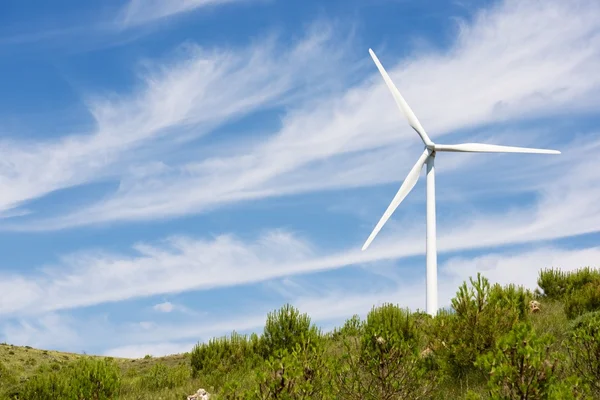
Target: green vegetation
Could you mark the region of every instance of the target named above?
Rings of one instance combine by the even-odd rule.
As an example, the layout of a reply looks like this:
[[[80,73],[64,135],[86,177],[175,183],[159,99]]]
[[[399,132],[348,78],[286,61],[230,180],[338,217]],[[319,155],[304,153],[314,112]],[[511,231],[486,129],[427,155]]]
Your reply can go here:
[[[480,274],[461,285],[451,303],[453,309],[441,312],[435,318],[390,304],[374,307],[363,321],[356,315],[331,333],[323,333],[313,324],[309,316],[289,305],[268,314],[263,332],[259,334],[243,335],[236,333],[196,345],[190,353],[166,357],[146,357],[136,360],[86,356],[5,345],[0,345],[0,399],[126,399],[184,399],[201,387],[207,390],[213,399],[472,399],[600,399],[600,271],[587,268],[569,273],[551,269],[540,271],[537,289],[533,292],[521,287],[492,284]]]

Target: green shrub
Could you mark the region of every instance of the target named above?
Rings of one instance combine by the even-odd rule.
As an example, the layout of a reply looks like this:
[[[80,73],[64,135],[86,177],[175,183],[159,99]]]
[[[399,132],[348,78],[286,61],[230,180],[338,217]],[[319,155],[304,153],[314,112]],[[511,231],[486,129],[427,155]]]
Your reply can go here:
[[[293,306],[286,304],[281,308],[268,314],[262,337],[253,341],[262,360],[256,365],[257,369],[255,385],[243,391],[236,383],[227,383],[224,391],[225,397],[235,399],[303,399],[307,398],[322,399],[327,398],[328,388],[325,383],[324,375],[328,370],[324,365],[326,359],[324,355],[325,340],[318,329],[312,324],[307,314],[302,314]]]
[[[113,398],[118,394],[121,382],[120,379],[121,372],[119,367],[112,360],[83,357],[70,364],[68,371],[70,374],[69,380],[72,388],[76,390],[81,398],[100,400]]]
[[[539,288],[535,292],[540,296],[548,299],[561,300],[570,288],[570,283],[569,274],[563,271],[552,268],[541,270],[539,273],[537,283]]]
[[[151,369],[144,375],[140,381],[140,385],[144,388],[152,390],[171,389],[182,386],[191,378],[190,368],[184,365],[180,365],[175,367],[169,367],[163,363],[160,362],[153,365]]]
[[[470,287],[464,282],[451,302],[454,313],[448,313],[440,316],[437,330],[437,334],[444,346],[437,346],[440,354],[444,360],[443,365],[450,377],[455,378],[462,378],[475,373],[475,362],[479,356],[494,348],[497,341],[501,336],[508,333],[517,322],[528,319],[528,304],[533,294],[522,287],[511,285],[504,287],[497,284],[492,286],[486,278],[478,274],[476,280],[470,278]]]
[[[245,386],[236,379],[225,382],[221,394],[223,398],[240,400],[247,399],[335,399],[331,393],[331,385],[328,378],[330,369],[328,364],[331,360],[331,355],[327,353],[327,347],[330,342],[320,335],[315,335],[309,340],[303,340],[291,351],[285,349],[278,349],[266,359],[260,358],[259,362],[254,365],[254,380],[245,382]]]
[[[588,384],[597,397],[600,397],[600,312],[594,312],[585,314],[573,321],[569,332],[569,336],[566,345],[572,367],[577,375],[584,383]]]
[[[549,389],[549,394],[548,398],[551,400],[588,400],[595,399],[591,395],[589,386],[578,377],[576,376],[571,376],[556,382]]]
[[[470,390],[468,390],[463,397],[463,400],[481,400],[482,398],[482,396],[478,393],[474,391]]]
[[[495,284],[491,287],[489,299],[489,304],[497,309],[507,311],[513,316],[516,316],[519,321],[522,321],[526,319],[530,311],[529,303],[534,298],[534,294],[530,291],[522,286],[518,286],[513,284],[502,286],[498,284]]]
[[[572,319],[586,312],[600,310],[600,271],[587,267],[571,272],[564,272],[559,270],[551,269],[542,270],[539,275],[538,280],[538,285],[541,289],[540,296],[556,300],[560,300],[564,302],[565,312],[568,318]]]
[[[316,342],[320,336],[320,332],[317,327],[312,324],[309,315],[302,313],[288,303],[278,310],[268,313],[266,322],[261,340],[261,353],[265,360],[281,351],[286,350],[289,354],[295,350],[297,345],[303,346],[307,343]]]
[[[599,280],[585,284],[580,290],[574,291],[565,299],[565,312],[568,318],[572,319],[587,312],[590,312],[600,310],[600,280]]]
[[[357,338],[350,337],[345,339],[346,351],[333,367],[335,388],[339,398],[350,399],[393,399],[397,398],[408,399],[427,398],[431,393],[435,385],[434,375],[429,373],[425,361],[419,356],[420,336],[415,324],[415,319],[409,312],[391,304],[386,304],[378,308],[373,308],[367,316],[361,337]]]
[[[394,345],[407,342],[415,345],[419,339],[419,333],[415,325],[415,320],[408,309],[402,309],[395,305],[391,304],[385,304],[379,307],[373,307],[368,314],[363,328],[362,343],[363,349],[373,350],[380,347],[380,343],[376,344],[374,339],[378,337],[384,339],[387,347],[393,347]]]
[[[257,387],[245,394],[244,399],[312,399],[316,400],[335,399],[328,377],[329,370],[327,366],[328,359],[324,353],[324,341],[320,340],[314,343],[297,344],[295,349],[290,353],[286,349],[278,351],[276,355],[264,361],[257,374]]]
[[[346,320],[344,324],[341,328],[335,328],[332,335],[335,338],[353,336],[358,336],[362,334],[363,324],[358,315],[353,315],[350,319]]]
[[[249,336],[243,335],[234,332],[228,337],[224,337],[212,339],[207,343],[198,343],[193,349],[190,356],[190,362],[193,376],[197,376],[202,372],[225,372],[230,371],[248,362],[252,362],[257,354],[259,345],[259,340],[257,335],[253,334]]]
[[[62,399],[78,399],[74,395],[74,390],[69,389],[69,382],[56,372],[40,372],[29,378],[17,394],[18,398],[33,400]]]
[[[567,272],[557,269],[544,269],[540,271],[537,282],[541,292],[538,291],[543,297],[560,300],[574,291],[578,291],[588,284],[600,280],[600,271],[589,267]]]
[[[25,383],[19,392],[19,398],[35,400],[55,399],[76,400],[85,399],[104,400],[116,398],[119,392],[121,382],[120,377],[120,369],[112,360],[83,357],[55,371],[48,367],[42,368]]]
[[[528,323],[519,323],[505,336],[500,339],[494,350],[478,358],[477,365],[489,373],[488,389],[492,399],[547,399],[552,385],[556,380],[555,369],[557,360],[549,354],[549,345],[552,339],[549,335],[539,337]]]

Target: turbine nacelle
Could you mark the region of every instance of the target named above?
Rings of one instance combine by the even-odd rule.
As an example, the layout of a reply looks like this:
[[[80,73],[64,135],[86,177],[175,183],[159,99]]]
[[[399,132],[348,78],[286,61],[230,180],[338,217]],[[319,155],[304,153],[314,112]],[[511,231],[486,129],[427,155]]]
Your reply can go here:
[[[437,261],[435,215],[435,191],[434,158],[437,152],[466,152],[489,153],[525,153],[548,154],[560,154],[560,151],[543,149],[506,146],[478,143],[467,143],[451,145],[436,144],[431,140],[414,113],[396,87],[373,51],[369,49],[370,54],[390,91],[399,109],[407,119],[409,124],[420,137],[426,147],[412,168],[388,207],[361,249],[366,250],[383,226],[391,216],[395,210],[417,183],[422,167],[427,164],[427,266],[427,312],[433,316],[437,311]]]

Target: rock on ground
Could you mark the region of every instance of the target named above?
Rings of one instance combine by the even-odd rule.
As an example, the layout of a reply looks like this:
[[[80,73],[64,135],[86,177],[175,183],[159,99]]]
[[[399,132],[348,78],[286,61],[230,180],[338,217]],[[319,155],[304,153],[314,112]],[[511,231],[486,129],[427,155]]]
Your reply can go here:
[[[201,388],[196,392],[196,393],[187,397],[187,400],[208,400],[210,399],[210,395],[205,389]]]
[[[533,300],[529,302],[530,312],[535,313],[540,311],[540,303],[537,301]]]

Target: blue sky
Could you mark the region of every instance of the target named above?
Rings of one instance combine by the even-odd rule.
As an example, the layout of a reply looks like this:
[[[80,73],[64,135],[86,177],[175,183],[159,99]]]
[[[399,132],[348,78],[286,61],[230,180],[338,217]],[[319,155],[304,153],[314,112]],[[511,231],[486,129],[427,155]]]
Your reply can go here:
[[[440,306],[446,306],[461,282],[480,272],[495,282],[523,284],[534,289],[540,268],[597,266],[600,222],[600,175],[598,171],[600,83],[600,4],[592,0],[497,1],[445,0],[418,2],[395,0],[356,1],[202,0],[61,1],[6,1],[0,7],[0,341],[70,351],[127,356],[159,355],[188,351],[195,342],[231,332],[261,331],[267,312],[290,301],[326,330],[354,314],[365,315],[373,305],[391,301],[417,310],[425,308],[425,186],[422,178],[367,251],[359,250],[423,148],[419,138],[400,114],[367,51],[372,47],[434,141],[445,143],[477,142],[559,149],[561,156],[513,154],[442,154],[436,157]]]

